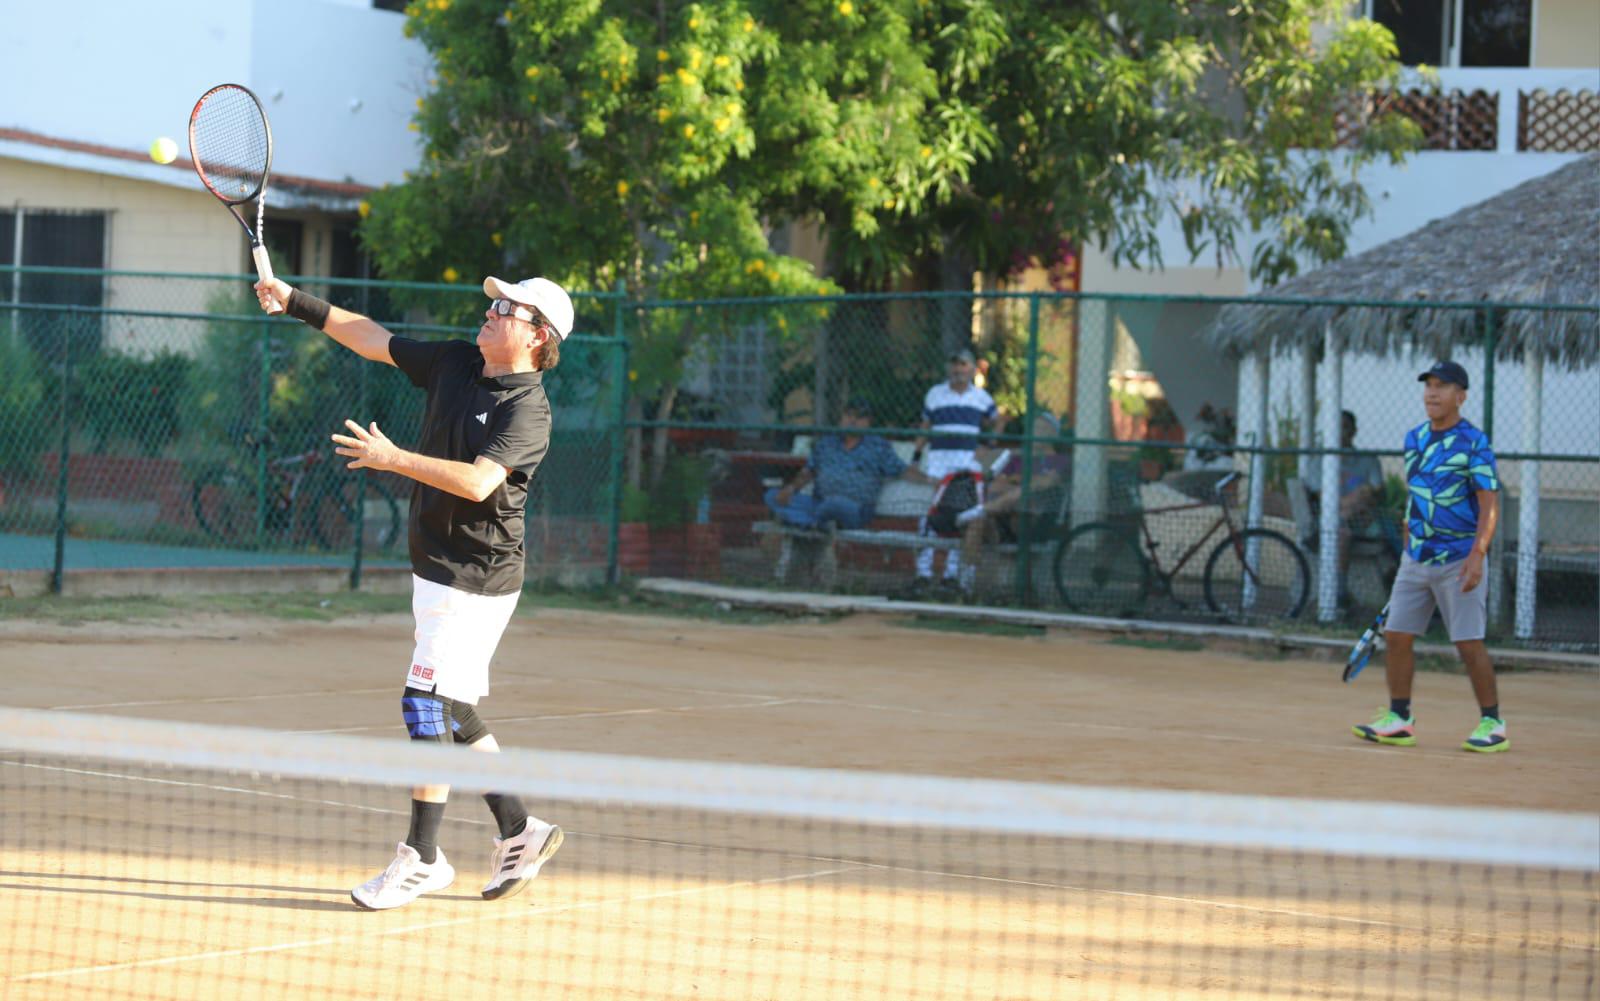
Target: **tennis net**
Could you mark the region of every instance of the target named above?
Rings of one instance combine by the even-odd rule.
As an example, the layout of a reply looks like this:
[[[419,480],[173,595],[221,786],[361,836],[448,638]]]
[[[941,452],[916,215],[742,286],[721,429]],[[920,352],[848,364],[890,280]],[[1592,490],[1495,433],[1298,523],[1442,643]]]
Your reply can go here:
[[[0,996],[17,999],[514,998],[634,999],[1594,998],[1600,817],[1093,788],[529,751],[492,755],[388,741],[0,708]],[[381,869],[406,831],[410,786],[422,782],[454,786],[440,842],[459,871],[455,885],[392,912],[354,908],[348,891]],[[523,894],[496,902],[480,899],[494,826],[476,791],[517,792],[535,813],[567,830],[567,843]]]

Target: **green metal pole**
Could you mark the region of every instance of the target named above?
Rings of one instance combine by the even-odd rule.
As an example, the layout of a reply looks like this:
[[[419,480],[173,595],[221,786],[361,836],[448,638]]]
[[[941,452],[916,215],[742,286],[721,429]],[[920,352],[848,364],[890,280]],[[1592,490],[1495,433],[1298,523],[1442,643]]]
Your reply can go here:
[[[1483,310],[1484,334],[1484,380],[1483,431],[1493,442],[1495,390],[1496,351],[1500,318],[1500,311],[1491,307]]]
[[[270,346],[270,325],[264,317],[259,323],[258,360],[258,408],[256,426],[256,528],[255,549],[265,549],[267,513],[267,448],[266,439],[270,398],[271,367]]]
[[[53,567],[51,581],[52,594],[61,595],[64,583],[65,545],[67,528],[70,449],[70,429],[71,337],[78,320],[77,312],[69,308],[61,338],[60,362],[61,366],[58,459],[58,473]]]
[[[1028,509],[1031,499],[1034,462],[1034,425],[1037,412],[1036,392],[1039,357],[1040,331],[1040,297],[1035,293],[1029,300],[1028,342],[1021,478],[1021,503],[1017,511],[1018,549],[1016,591],[1016,601],[1019,606],[1029,604],[1031,579],[1031,520]]]
[[[365,495],[369,473],[365,470],[356,471],[354,494],[354,534],[352,560],[348,587],[352,591],[359,590],[362,578],[365,517]],[[360,419],[368,420],[371,412],[368,397],[368,367],[365,360],[351,354],[351,363],[357,366],[359,412],[364,416]],[[346,473],[335,464],[329,479],[332,489],[338,490],[338,477]],[[338,457],[329,456],[329,461],[334,462]]]
[[[613,359],[614,421],[611,437],[612,460],[608,519],[606,581],[613,585],[620,584],[619,541],[624,472],[624,452],[626,448],[626,424],[628,385],[628,355],[624,321],[626,303],[625,282],[619,278],[616,288],[617,297],[614,302],[612,355]]]

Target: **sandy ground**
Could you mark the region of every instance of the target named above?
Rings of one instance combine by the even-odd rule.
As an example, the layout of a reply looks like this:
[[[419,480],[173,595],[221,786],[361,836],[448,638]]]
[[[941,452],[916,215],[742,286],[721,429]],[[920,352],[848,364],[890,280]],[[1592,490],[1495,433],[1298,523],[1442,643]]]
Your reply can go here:
[[[456,801],[441,841],[461,872],[454,887],[395,912],[369,915],[349,907],[348,888],[373,873],[405,830],[405,797],[362,787],[280,785],[13,759],[0,762],[0,924],[17,932],[0,945],[0,995],[8,998],[417,997],[420,981],[454,997],[705,998],[1594,997],[1597,889],[1592,876],[1117,845],[795,827],[792,823],[558,807],[569,843],[526,894],[494,905],[477,899],[490,833],[481,803]],[[1021,638],[928,631],[870,619],[754,626],[532,609],[508,630],[482,711],[503,744],[667,757],[1126,786],[1373,800],[1376,837],[1386,801],[1593,811],[1600,809],[1600,684],[1592,677],[1515,673],[1500,680],[1515,750],[1481,757],[1457,749],[1477,716],[1464,677],[1420,673],[1416,696],[1421,745],[1407,750],[1362,745],[1348,731],[1384,700],[1380,668],[1344,687],[1334,665],[1091,643],[1064,636]],[[395,705],[410,647],[407,617],[371,617],[335,624],[201,617],[189,621],[71,626],[0,623],[0,666],[10,704],[289,730],[404,736]]]

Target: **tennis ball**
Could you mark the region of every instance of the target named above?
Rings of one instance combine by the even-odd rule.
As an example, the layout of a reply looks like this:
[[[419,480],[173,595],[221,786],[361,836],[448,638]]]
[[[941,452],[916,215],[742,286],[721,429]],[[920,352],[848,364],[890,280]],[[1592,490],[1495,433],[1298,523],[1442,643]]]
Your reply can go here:
[[[149,149],[149,157],[158,164],[168,164],[174,161],[178,154],[178,147],[173,139],[166,137],[160,137],[153,141]]]

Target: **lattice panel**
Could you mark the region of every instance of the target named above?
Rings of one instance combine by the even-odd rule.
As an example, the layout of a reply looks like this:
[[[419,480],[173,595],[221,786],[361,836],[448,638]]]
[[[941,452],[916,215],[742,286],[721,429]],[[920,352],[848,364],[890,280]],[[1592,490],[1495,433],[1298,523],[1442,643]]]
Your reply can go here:
[[[1420,90],[1381,93],[1356,104],[1351,110],[1338,116],[1336,130],[1336,145],[1347,147],[1355,146],[1367,122],[1381,114],[1398,113],[1416,122],[1423,131],[1425,150],[1490,151],[1496,150],[1498,137],[1497,94],[1481,90],[1466,92],[1458,90],[1442,93]]]
[[[1600,151],[1600,92],[1559,90],[1552,93],[1541,90],[1518,93],[1518,150],[1523,151],[1575,153]]]

